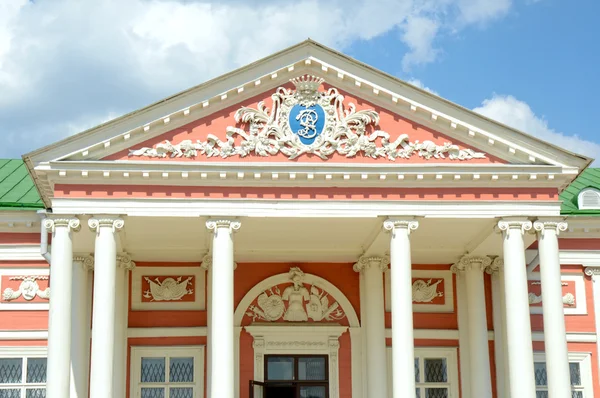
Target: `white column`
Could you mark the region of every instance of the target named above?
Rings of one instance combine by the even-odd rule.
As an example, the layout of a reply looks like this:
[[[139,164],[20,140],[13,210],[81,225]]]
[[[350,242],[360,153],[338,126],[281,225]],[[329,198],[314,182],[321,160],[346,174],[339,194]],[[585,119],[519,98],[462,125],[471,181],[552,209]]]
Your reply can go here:
[[[384,222],[384,229],[391,232],[390,249],[391,293],[392,328],[392,363],[393,397],[415,397],[414,346],[412,299],[412,268],[410,238],[410,232],[417,229],[419,224],[414,220],[395,220],[389,219]]]
[[[456,264],[451,267],[452,272],[463,274],[459,277],[465,278],[467,318],[469,341],[469,373],[470,393],[472,397],[483,398],[492,398],[487,322],[485,302],[485,294],[483,274],[485,268],[491,265],[491,259],[487,257],[471,257],[465,256]]]
[[[584,269],[585,275],[592,277],[593,287],[594,313],[595,322],[595,326],[597,341],[600,341],[600,267],[596,266],[589,266]],[[597,361],[600,369],[600,355],[597,355]]]
[[[470,370],[469,334],[468,325],[468,313],[467,300],[466,283],[464,275],[456,274],[457,309],[459,340],[459,357],[461,388],[461,398],[471,398],[469,378]]]
[[[90,301],[91,291],[88,290],[91,270],[93,269],[94,258],[92,256],[83,254],[73,256],[73,267],[71,325],[71,365],[70,398],[86,398],[88,394],[89,365],[90,353],[90,330],[91,320]]]
[[[536,398],[532,339],[529,304],[525,252],[523,234],[532,228],[532,223],[526,219],[505,219],[498,222],[498,227],[503,233],[504,273],[506,305],[506,319],[510,385],[510,392],[512,397],[527,398]]]
[[[71,335],[71,306],[73,263],[73,252],[72,231],[80,230],[80,221],[76,218],[55,218],[44,220],[44,227],[53,232],[50,274],[51,291],[49,303],[49,309],[47,379],[46,393],[48,398],[63,398],[69,396],[70,388]]]
[[[113,376],[114,380],[113,385],[114,397],[126,397],[127,354],[127,331],[128,323],[129,271],[135,268],[135,264],[127,253],[117,255],[117,263],[115,289],[115,320],[114,365]]]
[[[548,390],[550,398],[563,398],[571,396],[570,376],[564,314],[564,310],[558,242],[559,231],[566,231],[567,223],[562,220],[539,220],[534,222],[534,228],[537,232],[539,248],[542,303],[546,364],[548,379]]]
[[[213,232],[212,261],[211,276],[212,280],[211,299],[211,327],[213,331],[211,335],[211,365],[210,380],[211,397],[228,398],[234,398],[234,363],[235,358],[234,351],[234,304],[233,300],[234,288],[234,258],[233,233],[241,227],[240,221],[226,220],[210,220],[206,222],[206,227]]]
[[[508,375],[509,375],[507,355],[505,318],[504,280],[503,261],[501,258],[495,258],[491,266],[486,269],[486,272],[491,275],[492,287],[493,318],[494,334],[494,351],[495,355],[497,397],[510,397],[509,392]]]
[[[387,359],[385,333],[385,318],[383,272],[387,269],[388,259],[383,257],[370,257],[362,256],[354,266],[354,271],[362,273],[364,277],[364,291],[362,295],[365,299],[365,316],[362,322],[366,335],[366,351],[363,357],[366,361],[367,397],[387,397]]]
[[[90,390],[90,398],[109,398],[113,397],[114,380],[113,375],[113,368],[115,364],[115,321],[117,253],[116,233],[124,227],[124,222],[121,218],[105,217],[103,218],[93,218],[88,221],[89,227],[96,233],[95,250],[92,334]]]

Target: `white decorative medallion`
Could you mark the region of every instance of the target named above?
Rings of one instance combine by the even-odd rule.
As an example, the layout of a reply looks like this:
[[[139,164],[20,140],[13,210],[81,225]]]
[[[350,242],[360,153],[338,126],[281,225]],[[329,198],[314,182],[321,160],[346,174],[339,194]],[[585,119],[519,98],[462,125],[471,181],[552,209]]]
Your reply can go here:
[[[413,302],[418,303],[428,303],[433,301],[437,297],[443,297],[444,294],[443,291],[438,291],[438,285],[443,282],[443,279],[440,279],[433,283],[431,278],[427,282],[421,279],[418,279],[413,282],[412,287],[412,296]]]
[[[277,88],[272,97],[273,103],[270,109],[262,102],[258,102],[257,109],[243,107],[235,113],[235,122],[248,125],[248,131],[232,126],[226,128],[226,137],[225,141],[210,133],[204,141],[185,140],[175,145],[168,141],[159,144],[154,148],[146,147],[130,151],[129,156],[166,157],[194,157],[201,155],[226,158],[234,156],[244,157],[253,154],[266,157],[282,153],[290,159],[294,159],[304,154],[314,154],[325,160],[335,153],[349,158],[360,155],[372,158],[384,157],[392,161],[398,158],[407,159],[416,154],[426,159],[437,158],[448,158],[452,160],[467,160],[477,158],[486,158],[486,154],[467,149],[461,149],[456,145],[448,142],[438,145],[431,140],[410,142],[408,134],[401,134],[392,142],[389,133],[371,128],[379,124],[379,115],[374,109],[369,109],[357,111],[354,103],[344,104],[344,97],[334,88],[330,88],[326,91],[318,91],[324,79],[308,75],[290,80],[297,86],[295,91],[282,87]]]
[[[5,301],[11,301],[17,299],[22,296],[26,301],[31,301],[36,297],[47,300],[50,298],[50,288],[48,288],[41,290],[36,280],[48,280],[48,276],[15,276],[8,279],[11,280],[22,280],[18,290],[14,290],[11,288],[6,288],[3,293],[2,296]]]
[[[156,277],[154,281],[147,277],[143,277],[149,284],[150,288],[144,292],[144,297],[152,300],[153,301],[169,301],[182,299],[185,295],[189,295],[193,294],[193,289],[189,289],[188,286],[192,284],[192,278],[191,276],[182,281],[183,277],[174,278],[170,277],[166,278],[162,282]]]
[[[289,278],[291,285],[283,288],[283,294],[279,286],[275,286],[261,293],[256,300],[256,305],[250,305],[246,314],[254,320],[273,322],[282,319],[289,322],[305,322],[311,319],[316,322],[325,320],[332,321],[343,319],[346,315],[337,302],[329,303],[329,295],[324,291],[313,285],[308,288],[303,285],[304,276],[304,272],[297,267],[292,267],[289,272]]]

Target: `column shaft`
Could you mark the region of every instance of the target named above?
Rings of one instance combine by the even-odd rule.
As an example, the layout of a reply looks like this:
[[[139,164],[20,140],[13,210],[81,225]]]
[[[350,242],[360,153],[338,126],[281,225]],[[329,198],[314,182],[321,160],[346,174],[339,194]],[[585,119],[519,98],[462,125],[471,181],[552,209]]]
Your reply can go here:
[[[536,398],[531,326],[530,317],[526,266],[523,235],[525,231],[531,229],[531,222],[526,220],[501,220],[498,225],[500,230],[504,231],[503,249],[504,257],[504,278],[505,284],[507,341],[510,378],[510,392],[512,397],[527,398]]]
[[[391,295],[392,327],[392,380],[394,397],[415,397],[414,342],[412,302],[412,268],[410,238],[410,231],[418,229],[418,222],[411,220],[386,220],[383,227],[391,232],[390,249]]]
[[[504,290],[504,284],[503,280],[504,276],[501,259],[497,258],[494,261],[492,268],[488,268],[488,273],[491,273],[492,285],[493,318],[494,334],[494,349],[496,369],[496,384],[497,396],[509,398],[509,391],[508,378],[509,372],[508,367],[506,340]]]
[[[117,253],[116,230],[122,228],[124,222],[119,219],[89,219],[89,226],[96,231],[94,280],[92,336],[90,392],[90,398],[109,398],[113,397],[114,380],[113,375],[113,370],[115,363],[115,320]]]
[[[51,294],[49,304],[47,379],[46,393],[48,398],[61,398],[69,396],[70,388],[71,335],[71,307],[73,260],[73,247],[71,230],[78,230],[81,222],[76,218],[65,218],[63,219],[46,219],[44,223],[45,227],[53,231],[52,252],[50,272]]]
[[[570,376],[564,314],[564,310],[558,242],[558,230],[564,231],[567,227],[566,222],[554,221],[543,222],[537,220],[533,226],[538,232],[543,315],[545,349],[546,355],[546,365],[548,380],[549,398],[563,398],[571,396]]]
[[[212,397],[227,398],[234,398],[234,363],[235,358],[234,351],[234,305],[233,301],[234,285],[233,231],[240,228],[240,223],[236,221],[219,220],[206,222],[207,228],[214,231],[212,252],[211,287],[211,328],[215,332],[211,334],[211,360],[210,385]]]
[[[114,382],[114,387],[113,389],[115,397],[125,396],[126,392],[127,358],[127,331],[128,313],[129,271],[135,267],[135,264],[127,254],[121,254],[117,256],[117,262],[115,290],[115,332],[114,355],[114,368],[113,372]]]
[[[88,390],[90,350],[90,330],[91,320],[90,301],[91,291],[88,290],[90,275],[90,271],[93,266],[93,257],[86,255],[81,256],[79,255],[74,257],[73,277],[72,288],[72,309],[71,316],[72,322],[71,345],[71,367],[70,398],[86,398],[88,395]]]

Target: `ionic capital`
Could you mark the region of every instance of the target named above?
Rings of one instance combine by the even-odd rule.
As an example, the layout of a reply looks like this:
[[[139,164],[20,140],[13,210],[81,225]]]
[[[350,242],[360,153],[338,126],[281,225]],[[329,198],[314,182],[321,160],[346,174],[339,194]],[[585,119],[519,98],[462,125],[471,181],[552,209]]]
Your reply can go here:
[[[486,266],[485,272],[491,275],[493,275],[499,273],[502,269],[504,265],[503,259],[499,257],[496,257],[491,264],[487,268]]]
[[[211,220],[206,221],[206,228],[211,231],[216,233],[218,229],[224,228],[228,229],[230,233],[236,232],[241,226],[241,222],[237,220],[217,219]]]
[[[383,272],[387,271],[390,260],[388,256],[361,256],[358,261],[358,262],[354,264],[353,269],[356,272],[363,272],[372,266],[377,267]]]
[[[212,254],[208,254],[203,257],[201,265],[201,268],[205,270],[205,271],[209,271],[213,264],[213,259]],[[238,266],[237,262],[233,261],[233,269],[236,270]]]
[[[451,267],[451,271],[454,273],[471,270],[475,270],[483,272],[488,267],[492,264],[492,258],[485,256],[463,256],[460,260]]]
[[[525,219],[503,219],[498,222],[498,229],[503,232],[507,232],[510,230],[519,230],[523,235],[527,231],[532,230],[532,221]]]
[[[88,225],[90,229],[94,232],[99,233],[100,228],[111,228],[114,234],[119,231],[124,227],[124,219],[117,217],[112,217],[108,216],[106,217],[90,218],[88,221]]]
[[[126,271],[130,271],[134,269],[137,265],[135,263],[127,253],[120,253],[122,254],[117,254],[117,265],[118,267],[126,270]]]
[[[383,226],[384,230],[389,231],[393,231],[397,229],[406,229],[408,234],[412,231],[416,230],[419,226],[419,222],[413,219],[393,219],[391,218],[384,221]]]
[[[600,267],[586,267],[584,270],[585,275],[590,276],[595,276],[600,275]]]
[[[568,223],[562,219],[546,219],[548,220],[541,219],[537,219],[533,224],[534,230],[541,234],[548,230],[554,230],[557,236],[561,232],[565,232],[568,228]]]
[[[80,220],[76,217],[70,217],[67,216],[63,217],[58,217],[48,218],[44,219],[44,225],[45,229],[54,233],[56,229],[61,227],[63,228],[67,228],[71,231],[76,232],[80,230],[81,226]]]
[[[81,264],[82,268],[87,271],[93,270],[94,266],[94,256],[90,254],[80,253],[82,254],[74,254],[73,257],[73,262],[77,262],[77,263]]]

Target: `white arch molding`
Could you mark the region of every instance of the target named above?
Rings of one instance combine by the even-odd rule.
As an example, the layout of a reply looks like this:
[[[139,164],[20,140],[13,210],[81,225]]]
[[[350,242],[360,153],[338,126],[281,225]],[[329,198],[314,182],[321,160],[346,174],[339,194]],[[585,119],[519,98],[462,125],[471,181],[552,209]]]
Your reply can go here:
[[[336,368],[333,375],[330,371],[330,398],[337,398],[339,394],[339,381],[337,353],[339,346],[338,337],[346,331],[350,332],[352,369],[352,396],[358,398],[362,396],[362,348],[361,327],[356,311],[346,296],[334,285],[324,278],[311,274],[305,273],[303,279],[303,284],[313,285],[325,291],[339,304],[347,319],[349,327],[337,327],[326,324],[321,326],[317,323],[307,322],[301,326],[284,322],[275,322],[258,327],[250,326],[245,329],[254,337],[254,356],[255,379],[262,381],[263,373],[262,367],[266,344],[264,338],[269,339],[269,327],[273,330],[272,335],[277,335],[279,340],[284,336],[288,335],[292,338],[294,329],[298,329],[298,334],[314,339],[315,342],[308,343],[313,347],[321,346],[322,353],[329,356],[330,366],[335,362]],[[257,297],[265,291],[275,286],[290,282],[289,273],[281,273],[267,278],[257,284],[247,292],[236,308],[234,314],[234,326],[236,331],[235,352],[237,365],[235,369],[235,395],[239,398],[240,384],[239,370],[240,362],[239,350],[242,322],[248,308]],[[285,349],[291,345],[279,341],[274,345]],[[325,344],[316,343],[317,340],[325,341]],[[286,329],[291,333],[280,333]],[[257,333],[261,335],[261,339],[257,340]],[[309,330],[313,337],[307,336]],[[317,353],[313,349],[312,353]],[[267,353],[276,353],[272,351]]]

